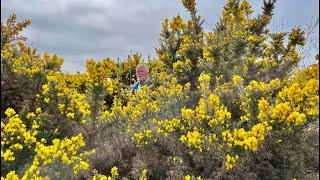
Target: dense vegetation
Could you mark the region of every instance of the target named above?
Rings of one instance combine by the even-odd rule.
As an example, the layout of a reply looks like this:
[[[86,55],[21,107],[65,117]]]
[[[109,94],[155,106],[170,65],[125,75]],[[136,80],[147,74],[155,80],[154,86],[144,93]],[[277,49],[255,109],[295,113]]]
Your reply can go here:
[[[16,15],[12,14],[6,22],[1,22],[1,179],[184,179],[318,179],[319,165],[319,55],[315,57],[315,63],[303,68],[298,68],[303,59],[297,49],[304,46],[307,40],[303,30],[297,27],[288,32],[271,32],[267,27],[272,18],[275,1],[264,1],[262,14],[252,18],[252,10],[247,1],[228,0],[223,10],[221,19],[209,33],[203,30],[203,20],[197,13],[195,0],[181,0],[184,6],[190,14],[190,20],[185,21],[178,15],[163,22],[160,40],[156,49],[157,57],[145,62],[140,54],[134,54],[122,62],[116,62],[109,58],[97,62],[92,59],[87,60],[85,73],[70,74],[60,72],[64,60],[56,55],[39,54],[36,49],[24,45],[26,38],[18,34],[32,21],[16,22]],[[135,67],[143,62],[148,65],[153,84],[133,94],[127,91],[135,80]]]

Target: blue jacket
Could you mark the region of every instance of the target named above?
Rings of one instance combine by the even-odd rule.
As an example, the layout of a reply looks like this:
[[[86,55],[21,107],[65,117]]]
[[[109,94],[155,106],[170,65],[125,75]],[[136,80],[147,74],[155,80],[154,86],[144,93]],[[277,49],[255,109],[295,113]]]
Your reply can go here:
[[[139,85],[140,85],[140,82],[138,81],[130,88],[130,92],[132,92],[133,94],[134,90],[137,90]],[[150,81],[146,81],[143,86],[148,85],[146,86],[150,86],[152,83]]]

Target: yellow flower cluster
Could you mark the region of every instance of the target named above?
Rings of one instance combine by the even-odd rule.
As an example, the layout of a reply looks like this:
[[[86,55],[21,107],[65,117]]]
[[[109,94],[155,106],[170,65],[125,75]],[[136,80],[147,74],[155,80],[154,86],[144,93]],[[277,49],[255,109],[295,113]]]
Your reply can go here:
[[[15,159],[14,155],[14,151],[19,151],[26,147],[30,148],[36,141],[36,137],[35,137],[38,133],[37,129],[39,128],[36,121],[33,121],[32,129],[27,130],[26,126],[16,113],[13,108],[8,108],[5,112],[8,118],[8,121],[6,122],[1,121],[1,146],[5,148],[3,150],[1,147],[1,157],[6,161],[14,161]]]
[[[181,61],[179,60],[173,63],[173,68],[174,72],[178,72],[182,73],[183,71],[184,63]]]
[[[147,132],[145,136],[144,134],[140,132],[138,133],[134,133],[132,137],[131,136],[132,141],[136,144],[136,147],[143,147],[141,146],[149,144],[149,140],[150,141],[147,136]],[[149,133],[148,136],[150,136],[151,139],[151,134],[152,133],[148,132]]]
[[[147,169],[143,169],[140,177],[139,176],[139,180],[147,180],[147,176],[148,170]]]
[[[192,37],[191,37],[188,35],[183,35],[182,43],[179,50],[178,49],[177,54],[182,55],[188,50],[192,47],[194,46],[194,41],[193,43]]]
[[[212,65],[215,61],[215,60],[213,56],[212,51],[213,50],[217,49],[218,46],[213,42],[217,41],[218,37],[214,32],[207,32],[209,33],[204,33],[204,34],[206,41],[204,41],[203,53],[203,57],[205,61],[200,61],[199,64],[203,65],[201,66]]]
[[[299,45],[303,45],[305,44],[305,40],[306,40],[303,35],[304,35],[304,31],[301,28],[297,27],[295,28],[290,32],[289,37],[289,43],[290,45],[294,45],[298,44]]]
[[[1,179],[4,180],[19,180],[19,178],[15,171],[11,171],[3,178],[2,176]]]
[[[13,61],[12,62],[12,68],[13,72],[22,75],[26,77],[32,77],[40,75],[40,71],[41,72],[45,74],[51,74],[55,72],[60,69],[63,62],[64,62],[63,58],[60,58],[56,55],[51,56],[47,53],[44,53],[42,57],[38,54],[37,53],[37,49],[33,49],[24,45],[22,41],[18,41],[17,46],[13,46],[11,50],[12,51],[19,51],[19,56],[16,56],[13,60],[12,55],[8,56],[11,53],[7,54],[2,54],[9,58],[7,60]]]
[[[203,99],[205,98],[200,98],[198,105],[196,108],[196,119],[199,120],[201,119],[206,120],[208,121],[208,125],[211,127],[213,127],[219,124],[223,125],[224,123],[225,125],[225,120],[227,120],[231,118],[231,114],[227,109],[226,107],[221,104],[219,98],[216,94],[210,92],[208,100]]]
[[[185,8],[189,10],[187,11],[194,12],[195,10],[195,4],[196,6],[195,0],[182,0],[182,2]]]
[[[319,81],[319,64],[313,64],[308,67],[295,73],[295,76],[291,78],[289,83],[296,83],[294,82],[301,84],[302,86],[306,86],[305,85],[309,80],[314,79]]]
[[[112,176],[116,177],[114,176],[119,176],[118,171],[118,169],[115,165],[111,170],[111,171]]]
[[[248,37],[247,40],[247,41],[251,41],[254,42],[258,39],[254,36],[252,35]]]
[[[202,180],[204,179],[200,176],[196,177],[194,176],[186,175],[185,178],[185,180],[190,180],[194,179],[198,180]]]
[[[227,130],[226,130],[221,133],[222,137],[222,139],[226,142],[229,147],[232,147],[232,144],[235,140],[231,133],[229,129]]]
[[[286,102],[284,103],[275,104],[277,105],[272,109],[271,113],[272,111],[271,117],[272,119],[276,119],[280,122],[285,121],[287,117],[290,113],[292,110],[289,102]]]
[[[208,127],[215,128],[219,125],[225,125],[225,121],[231,118],[231,114],[227,109],[226,107],[221,104],[218,96],[212,93],[210,93],[207,102],[204,98],[200,98],[198,105],[195,110],[185,108],[181,109],[181,114],[183,125],[180,126],[184,128],[180,130],[182,130],[191,128],[191,129],[195,126],[200,127],[205,125],[206,124],[210,126]],[[209,129],[208,129],[210,133],[213,130]]]
[[[254,136],[250,135],[252,134],[249,130],[249,133],[242,128],[238,130],[236,128],[233,133],[235,138],[234,142],[234,146],[240,146],[245,148],[245,150],[257,151],[258,145],[258,139]]]
[[[263,141],[265,136],[264,137],[265,133],[265,124],[261,123],[260,123],[258,124],[257,124],[253,126],[251,131],[251,135],[258,139],[259,141]]]
[[[240,9],[246,11],[244,12],[248,15],[252,14],[253,11],[251,5],[245,0],[243,1],[242,2],[240,6]]]
[[[206,102],[204,98],[200,98],[199,103],[198,101],[198,105],[195,110],[195,120],[201,124],[203,122],[201,121],[199,120],[204,120],[212,118],[211,117],[209,113],[208,114],[209,109]]]
[[[6,161],[14,161],[15,160],[14,153],[15,152],[13,152],[9,149],[7,149],[4,153],[1,149],[1,158],[5,159],[3,160]]]
[[[253,91],[266,92],[268,90],[268,86],[263,82],[258,82],[254,80],[252,81],[251,81],[249,85],[248,84],[247,88],[249,91]]]
[[[258,103],[259,114],[258,114],[257,118],[262,121],[267,120],[265,117],[265,114],[270,112],[271,108],[268,102],[268,101],[263,98],[259,100]]]
[[[184,135],[181,136],[180,139],[182,143],[186,142],[188,146],[189,147],[193,146],[194,147],[200,151],[201,153],[203,150],[202,146],[203,144],[202,139],[201,141],[202,135],[196,130],[195,130],[191,132],[189,130],[186,136]]]
[[[318,116],[319,112],[319,97],[318,93],[319,87],[319,79],[312,77],[309,79],[305,79],[300,83],[295,82],[298,79],[302,80],[300,76],[306,77],[306,70],[302,72],[298,72],[292,79],[287,80],[287,85],[280,91],[277,94],[275,101],[271,101],[272,104],[268,102],[268,100],[263,98],[258,101],[258,107],[259,113],[257,117],[259,120],[268,122],[269,126],[268,125],[268,129],[272,129],[272,127],[282,128],[286,128],[290,129],[291,126],[298,126],[302,124],[307,120],[307,116],[312,117]],[[273,83],[273,85],[278,87],[278,83]],[[312,72],[312,68],[308,69],[307,70]]]
[[[187,121],[189,126],[191,126],[191,124],[190,124],[194,118],[195,116],[195,111],[191,109],[183,107],[185,108],[181,109],[181,117]]]
[[[80,89],[89,85],[90,80],[88,74],[85,73],[71,74],[55,73],[54,76],[49,76],[48,79],[52,81],[59,80],[59,84],[58,86],[62,88],[67,88],[80,90]]]
[[[78,93],[75,89],[69,88],[68,87],[66,79],[64,78],[59,74],[58,74],[56,75],[47,76],[48,82],[48,83],[43,85],[42,88],[42,93],[44,100],[44,102],[49,103],[51,98],[52,99],[57,99],[58,101],[57,108],[59,109],[60,113],[72,119],[76,119],[80,121],[81,121],[89,115],[91,114],[90,107],[88,103],[84,101],[86,95]]]
[[[244,80],[241,76],[237,75],[234,75],[232,79],[233,81],[233,85],[235,86],[239,85],[243,85]]]
[[[83,137],[81,133],[76,136],[71,137],[71,139],[67,138],[63,140],[55,139],[51,142],[54,144],[47,146],[38,141],[35,151],[36,153],[32,166],[25,172],[24,177],[29,177],[36,171],[38,167],[43,166],[49,165],[54,166],[56,162],[60,162],[67,166],[72,166],[74,174],[78,174],[79,171],[84,170],[88,170],[89,166],[88,160],[84,160],[85,157],[95,152],[95,150],[89,151],[80,152],[81,148],[85,146],[85,141],[84,143]]]
[[[182,18],[178,15],[179,16],[173,17],[173,18],[171,22],[170,23],[170,29],[172,29],[173,33],[179,32],[185,27],[185,23],[184,23]]]
[[[16,21],[17,17],[15,13],[12,13],[8,18],[6,22],[2,22],[1,31],[3,38],[2,43],[4,44],[1,46],[6,47],[11,41],[22,40],[26,40],[26,37],[19,35],[20,31],[24,30],[22,29],[24,28],[31,24],[31,20],[27,19],[17,23]]]
[[[264,141],[265,137],[265,125],[264,123],[261,123],[254,125],[251,130],[252,131],[246,131],[242,128],[238,129],[234,129],[232,134],[229,130],[227,130],[223,132],[222,133],[223,140],[225,141],[230,148],[233,147],[239,146],[244,148],[246,150],[250,150],[254,152],[257,151],[258,147],[258,142],[260,141]]]
[[[69,110],[79,110],[77,111],[81,112],[82,116],[85,117],[91,114],[90,107],[90,105],[84,101],[85,97],[85,96],[76,92],[72,92],[69,96],[70,100],[71,99],[70,103],[70,107],[67,108],[67,112]]]
[[[176,118],[171,119],[173,120],[164,119],[166,120],[159,120],[157,123],[159,128],[157,133],[164,132],[160,130],[160,128],[163,128],[165,130],[164,134],[165,136],[169,135],[166,133],[171,133],[175,131],[180,128],[181,122],[181,120]],[[182,126],[181,128],[183,128]]]
[[[288,126],[293,125],[297,126],[303,123],[306,117],[306,115],[295,111],[291,113],[288,117],[286,121],[287,125]]]
[[[82,158],[89,155],[95,152],[94,150],[90,152],[85,151],[80,153],[81,148],[85,146],[82,134],[81,133],[77,136],[75,136],[70,139],[67,138],[63,140],[55,139],[51,142],[54,144],[48,146],[44,145],[47,141],[43,138],[37,142],[36,136],[38,133],[37,129],[39,126],[35,120],[31,128],[33,129],[27,130],[25,125],[12,108],[8,108],[5,113],[8,118],[8,123],[1,122],[1,145],[5,148],[1,148],[1,156],[4,161],[11,161],[15,160],[14,152],[20,152],[26,147],[30,148],[31,146],[36,145],[35,152],[36,154],[32,163],[30,167],[24,173],[22,179],[43,179],[40,175],[41,167],[46,166],[54,166],[55,162],[59,161],[64,164],[72,166],[75,174],[82,170],[87,170],[90,164]],[[18,177],[13,170],[6,175],[7,179]],[[40,115],[42,111],[41,108],[36,108],[36,114]],[[29,118],[34,118],[37,116],[33,113],[28,113]]]
[[[309,79],[311,80],[306,81],[305,85],[302,89],[301,87],[302,86],[297,83],[293,83],[290,87],[286,87],[280,92],[278,94],[276,101],[276,103],[285,102],[289,103],[292,108],[297,111],[300,111],[308,115],[315,116],[319,114],[319,93],[318,95],[319,87],[319,80],[313,79]]]
[[[164,83],[166,84],[161,85],[157,88],[156,93],[153,95],[156,95],[160,97],[162,96],[164,98],[170,98],[176,96],[181,98],[183,94],[184,86],[181,85],[177,83],[177,79],[176,78],[172,78],[171,81]],[[190,85],[191,84],[187,84],[186,86]],[[158,94],[159,93],[161,94]]]
[[[247,17],[253,12],[249,3],[245,0],[239,5],[241,6],[235,6],[233,1],[232,0],[228,0],[222,12],[222,18],[223,20],[226,24],[228,28],[227,27],[227,32],[231,32],[234,33],[230,35],[236,35],[234,34],[241,35],[241,33],[237,33],[245,30],[245,27],[247,20],[248,22]]]
[[[89,79],[94,81],[95,82],[99,82],[111,77],[111,73],[115,71],[116,67],[114,61],[109,58],[105,59],[104,59],[100,62],[96,62],[92,59],[87,60],[86,67],[89,78]]]
[[[277,90],[281,87],[281,83],[280,79],[277,78],[272,80],[267,84],[263,82],[259,82],[254,80],[249,83],[249,85],[244,88],[243,92],[240,97],[241,102],[240,107],[240,108],[246,113],[240,117],[241,120],[248,121],[255,118],[256,117],[252,117],[256,112],[259,109],[252,108],[257,106],[257,105],[254,103],[260,100],[260,98],[264,98],[267,99],[271,98],[272,91],[273,92]],[[258,106],[266,108],[266,103],[267,101],[263,102],[262,101],[260,105],[258,105]],[[258,115],[259,120],[260,119],[262,118],[262,114]]]
[[[118,169],[115,165],[111,170],[111,176],[108,176],[97,173],[99,172],[95,169],[94,168],[93,173],[92,180],[113,180],[117,179],[118,175],[119,177]]]
[[[205,73],[201,73],[198,79],[200,84],[201,85],[197,88],[200,90],[201,94],[202,97],[207,98],[207,97],[210,92],[210,79],[211,79],[210,75]]]
[[[168,31],[169,23],[168,24],[169,20],[168,18],[165,18],[163,23],[162,24],[162,29],[161,33],[160,33],[162,37],[167,38],[168,38],[168,34],[167,36],[169,29]]]
[[[232,156],[228,154],[226,156],[226,160],[225,165],[227,170],[232,169],[236,164],[236,160],[240,157],[238,155]]]

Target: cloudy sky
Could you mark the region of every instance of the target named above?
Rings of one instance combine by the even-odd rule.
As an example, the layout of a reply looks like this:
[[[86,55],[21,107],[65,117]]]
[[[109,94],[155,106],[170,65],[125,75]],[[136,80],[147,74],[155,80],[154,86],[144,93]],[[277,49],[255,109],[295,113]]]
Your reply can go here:
[[[22,34],[28,38],[28,43],[37,48],[39,53],[47,52],[52,55],[56,54],[64,59],[62,70],[67,73],[75,73],[76,71],[85,72],[85,68],[86,60],[92,58],[97,61],[109,57],[114,60],[118,58],[122,60],[126,59],[129,54],[137,53],[142,54],[142,58],[146,60],[149,54],[151,58],[156,57],[155,48],[160,37],[161,24],[166,17],[170,19],[179,14],[185,20],[189,20],[189,14],[184,8],[180,0],[53,0],[1,0],[1,22],[4,22],[12,13],[16,13],[18,21],[26,19],[30,19],[32,23],[26,28]],[[305,28],[313,21],[319,18],[319,0],[277,0],[273,19],[269,27],[272,31],[280,31],[278,30],[290,31],[293,27],[298,26]],[[196,0],[197,4],[198,14],[205,19],[204,29],[207,31],[211,30],[221,16],[222,8],[225,4],[227,0]],[[256,16],[262,12],[263,0],[248,0],[254,11],[253,15]],[[316,48],[311,51],[311,59],[318,51],[318,45],[319,41],[315,41]],[[319,26],[317,26],[313,35],[315,39],[319,39]]]

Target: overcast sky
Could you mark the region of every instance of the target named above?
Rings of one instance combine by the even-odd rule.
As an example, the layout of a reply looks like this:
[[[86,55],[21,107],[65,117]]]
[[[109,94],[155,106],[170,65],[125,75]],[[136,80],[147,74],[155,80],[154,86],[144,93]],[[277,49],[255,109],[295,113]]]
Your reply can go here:
[[[30,19],[32,24],[24,30],[23,35],[27,36],[29,44],[38,49],[39,53],[47,52],[51,55],[56,54],[60,57],[64,58],[64,63],[62,67],[63,72],[70,73],[75,73],[76,71],[85,72],[85,65],[87,60],[92,58],[96,61],[100,61],[105,58],[109,57],[114,60],[118,58],[122,60],[126,59],[129,54],[137,53],[142,54],[142,58],[146,60],[149,54],[151,58],[156,57],[155,48],[160,37],[161,25],[165,17],[170,19],[179,14],[185,20],[189,20],[189,14],[184,8],[180,0],[1,0],[1,22],[5,21],[11,13],[16,13],[18,21]],[[293,27],[298,26],[305,28],[311,21],[315,21],[319,16],[319,0],[277,0],[273,19],[269,27],[270,29],[275,31],[279,30],[290,31]],[[214,27],[221,15],[222,9],[227,0],[196,0],[196,7],[200,16],[205,19],[204,27],[207,32]],[[262,9],[263,0],[248,0],[254,11],[254,17],[261,13]],[[319,40],[319,26],[317,26],[314,36]],[[318,49],[314,49],[310,58],[313,58]],[[316,43],[319,49],[318,40]]]

